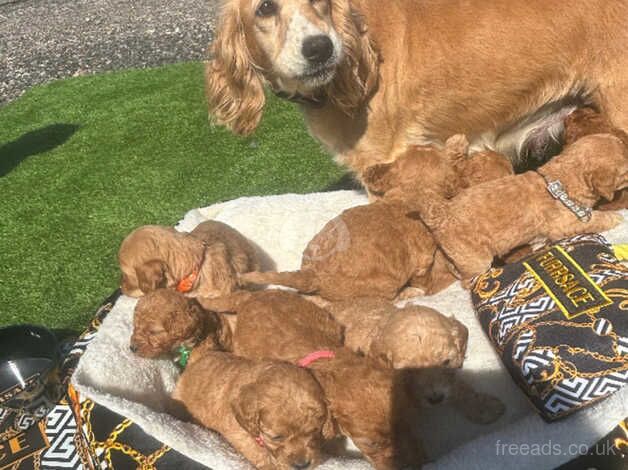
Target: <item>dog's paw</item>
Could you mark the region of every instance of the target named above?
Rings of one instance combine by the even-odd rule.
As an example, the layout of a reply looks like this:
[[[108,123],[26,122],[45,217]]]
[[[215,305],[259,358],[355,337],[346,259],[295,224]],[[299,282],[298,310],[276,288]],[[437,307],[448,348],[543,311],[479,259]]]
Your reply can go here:
[[[494,422],[504,414],[505,410],[505,405],[498,398],[488,394],[478,394],[476,398],[470,406],[463,408],[464,416],[470,421],[477,424],[489,424]]]
[[[406,287],[399,293],[394,301],[396,302],[399,301],[411,299],[416,297],[425,296],[426,293],[424,289],[416,287],[412,287],[408,286],[410,287]]]

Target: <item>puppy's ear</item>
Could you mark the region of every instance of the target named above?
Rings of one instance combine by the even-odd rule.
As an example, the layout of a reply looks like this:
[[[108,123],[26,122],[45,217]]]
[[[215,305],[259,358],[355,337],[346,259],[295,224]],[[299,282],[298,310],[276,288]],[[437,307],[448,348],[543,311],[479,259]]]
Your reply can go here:
[[[135,279],[132,280],[130,275],[123,273],[121,276],[120,282],[121,290],[123,294],[129,296],[133,296],[137,294],[138,285],[137,284],[137,280]]]
[[[221,23],[211,48],[212,59],[206,63],[205,72],[207,98],[210,113],[218,124],[225,126],[236,134],[247,135],[253,132],[259,124],[265,102],[262,77],[255,64],[246,43],[245,28],[239,10],[238,2],[226,2],[221,17]]]
[[[136,274],[139,288],[142,292],[147,293],[162,287],[166,287],[167,280],[166,277],[166,266],[161,261],[155,260],[151,260],[136,268]]]
[[[164,327],[171,337],[182,338],[193,333],[199,329],[201,318],[202,312],[199,305],[191,299],[186,299],[188,307],[183,309],[177,309],[173,314],[168,316],[165,322]]]
[[[260,433],[259,422],[259,410],[258,399],[254,382],[241,388],[237,396],[232,399],[231,406],[235,418],[239,425],[250,434],[256,436]]]
[[[375,194],[381,195],[393,188],[393,178],[392,171],[395,164],[394,163],[380,164],[374,165],[366,169],[362,176],[363,183],[369,191]]]
[[[207,247],[205,253],[205,261],[202,268],[207,279],[211,284],[211,293],[215,297],[222,297],[234,291],[237,285],[237,276],[234,268],[231,262],[230,255],[227,248],[223,243],[217,242]]]
[[[591,187],[595,193],[599,195],[608,201],[612,201],[616,190],[616,175],[611,171],[601,169],[593,172],[591,176],[590,183]]]

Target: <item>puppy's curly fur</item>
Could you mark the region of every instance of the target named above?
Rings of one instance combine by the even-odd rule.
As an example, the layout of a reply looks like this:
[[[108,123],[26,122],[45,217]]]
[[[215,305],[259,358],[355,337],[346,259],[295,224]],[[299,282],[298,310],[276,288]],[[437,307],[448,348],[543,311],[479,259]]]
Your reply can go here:
[[[330,304],[328,310],[344,328],[345,346],[355,351],[370,357],[384,366],[398,369],[407,368],[446,367],[457,368],[462,367],[466,350],[468,335],[468,329],[453,317],[448,317],[430,308],[422,306],[409,306],[399,309],[385,299],[371,298],[364,298]]]
[[[591,108],[579,108],[572,113],[565,119],[563,140],[565,145],[571,144],[583,136],[592,134],[607,133],[615,135],[619,138],[628,146],[628,134],[624,131],[612,125],[607,116]],[[616,210],[628,208],[628,188],[615,193],[613,199],[607,202],[603,201],[597,206],[601,210]]]
[[[176,291],[168,289],[158,289],[147,294],[139,299],[134,312],[134,327],[130,343],[130,349],[141,357],[153,358],[172,353],[181,346],[194,349],[190,359],[190,363],[207,351],[231,350],[231,327],[223,315],[204,310],[194,299],[186,297],[182,294]]]
[[[225,224],[215,221],[208,221],[200,224],[190,233],[177,232],[174,228],[152,225],[140,227],[127,236],[121,245],[118,257],[122,274],[121,287],[124,294],[129,296],[138,297],[158,288],[177,288],[183,280],[190,279],[190,285],[185,289],[189,296],[216,297],[233,291],[237,286],[237,274],[261,269],[256,252],[250,242],[237,231]]]
[[[286,363],[270,361],[253,361],[222,352],[207,352],[204,356],[188,366],[181,375],[172,396],[176,404],[184,409],[196,422],[221,434],[238,451],[258,469],[267,470],[291,470],[295,468],[311,468],[320,461],[324,427],[329,418],[326,402],[321,387],[308,371]]]
[[[371,193],[382,198],[374,203],[349,209],[328,223],[310,242],[304,252],[300,271],[292,272],[246,273],[240,278],[243,283],[260,284],[279,284],[295,288],[304,293],[317,293],[327,300],[342,300],[368,296],[394,299],[407,284],[413,288],[412,295],[419,293],[431,294],[443,289],[454,281],[445,259],[437,248],[430,233],[421,221],[408,215],[414,208],[416,193],[425,189],[417,185],[421,173],[430,172],[430,189],[444,198],[452,197],[462,188],[478,182],[512,173],[512,167],[506,159],[495,154],[467,156],[467,143],[463,136],[454,136],[448,140],[445,150],[430,146],[416,147],[392,164],[378,165],[365,172],[364,179]]]
[[[420,417],[420,405],[427,401],[433,387],[425,387],[426,395],[420,395],[416,387],[424,384],[429,379],[413,378],[422,371],[398,371],[385,367],[342,346],[342,328],[327,311],[294,293],[276,290],[254,292],[240,291],[219,299],[202,299],[202,303],[209,309],[235,312],[238,319],[233,338],[233,350],[235,354],[252,358],[260,357],[283,360],[295,363],[312,352],[322,350],[333,350],[335,358],[318,360],[310,365],[314,375],[323,387],[331,411],[339,430],[348,435],[369,460],[379,469],[401,468],[405,465],[420,465],[424,458],[415,424]],[[475,404],[485,403],[492,404],[493,397],[468,394]],[[464,387],[448,377],[449,384],[447,391],[453,395]],[[493,407],[487,414],[490,420],[497,419],[503,410],[503,405],[501,411]],[[414,344],[414,348],[430,348],[432,343]],[[432,382],[445,384],[445,380],[438,381],[434,378]],[[453,354],[456,361],[460,346]],[[346,340],[353,340],[350,332]]]
[[[413,396],[420,397],[422,406],[431,406],[443,403],[450,404],[470,421],[479,424],[487,424],[495,421],[504,413],[505,407],[497,397],[479,392],[460,378],[455,369],[462,367],[466,350],[468,335],[468,329],[453,317],[449,318],[430,308],[412,305],[399,309],[385,299],[363,298],[350,301],[331,303],[327,307],[334,317],[344,328],[346,346],[355,351],[365,354],[384,366],[399,369],[414,369],[411,373],[406,374],[413,391]]]
[[[514,176],[508,176],[492,182],[478,185],[467,189],[451,200],[446,201],[437,195],[416,199],[421,206],[420,217],[430,228],[440,247],[455,266],[456,275],[468,285],[471,278],[486,271],[490,267],[494,256],[504,254],[516,247],[540,238],[555,240],[580,233],[605,231],[617,225],[622,219],[621,215],[613,212],[594,211],[589,222],[583,222],[559,201],[553,198],[547,190],[547,180],[559,180],[572,200],[591,208],[601,197],[611,201],[615,192],[628,186],[628,148],[620,138],[611,134],[595,134],[583,137],[566,147],[562,153],[537,170]]]

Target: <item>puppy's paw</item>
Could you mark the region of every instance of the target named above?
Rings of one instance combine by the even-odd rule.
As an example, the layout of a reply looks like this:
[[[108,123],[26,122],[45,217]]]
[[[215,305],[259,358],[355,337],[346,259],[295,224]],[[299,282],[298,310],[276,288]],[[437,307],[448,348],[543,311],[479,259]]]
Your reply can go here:
[[[406,287],[398,294],[394,302],[411,299],[415,297],[423,296],[426,294],[425,290],[417,287]]]
[[[477,424],[489,424],[494,422],[504,414],[505,410],[505,405],[498,398],[488,394],[478,394],[471,405],[463,408],[462,410],[466,418],[470,421]]]

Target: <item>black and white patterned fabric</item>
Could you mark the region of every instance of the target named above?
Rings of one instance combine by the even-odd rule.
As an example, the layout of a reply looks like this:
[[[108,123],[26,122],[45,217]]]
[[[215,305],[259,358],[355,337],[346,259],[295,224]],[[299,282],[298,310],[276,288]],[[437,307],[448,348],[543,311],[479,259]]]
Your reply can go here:
[[[628,268],[617,261],[608,242],[601,235],[581,235],[562,241],[519,262],[490,270],[476,279],[472,289],[472,298],[480,321],[516,382],[521,386],[542,416],[549,421],[563,417],[608,396],[628,384]]]

